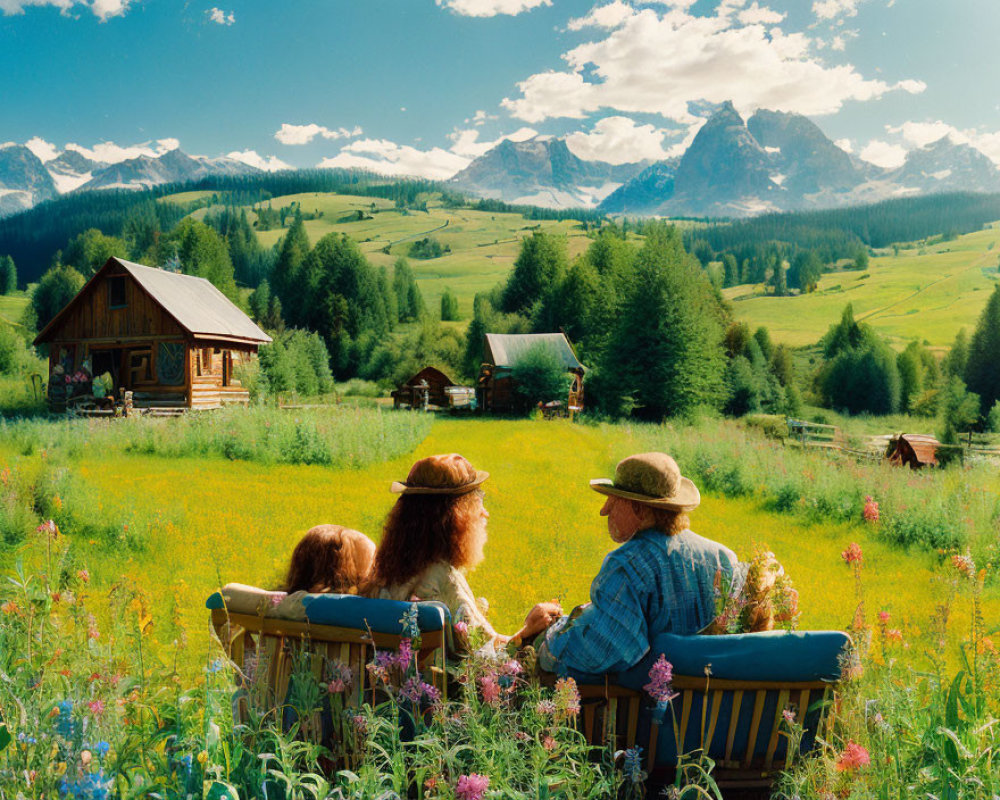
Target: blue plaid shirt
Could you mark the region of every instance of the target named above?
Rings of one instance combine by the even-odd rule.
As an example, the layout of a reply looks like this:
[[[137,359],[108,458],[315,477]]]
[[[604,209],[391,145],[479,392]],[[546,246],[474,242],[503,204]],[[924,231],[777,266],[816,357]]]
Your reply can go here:
[[[651,638],[662,631],[685,635],[696,633],[712,621],[715,616],[715,575],[720,569],[725,577],[724,584],[740,582],[737,556],[726,547],[687,530],[671,537],[653,529],[642,531],[607,555],[591,587],[591,602],[576,619],[564,617],[549,628],[539,649],[539,662],[543,669],[564,674],[568,671],[597,674],[624,670],[639,662],[649,650]]]

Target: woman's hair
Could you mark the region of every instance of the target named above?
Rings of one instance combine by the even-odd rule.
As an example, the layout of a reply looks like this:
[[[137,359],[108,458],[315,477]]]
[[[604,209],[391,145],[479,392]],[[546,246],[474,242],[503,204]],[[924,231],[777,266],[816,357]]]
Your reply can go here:
[[[690,525],[690,520],[686,513],[648,506],[653,511],[656,529],[670,536],[676,535],[687,529]]]
[[[370,572],[375,552],[375,545],[368,537],[358,531],[335,525],[319,525],[310,529],[297,544],[293,552],[283,588],[289,594],[298,591],[313,593],[357,593]]]
[[[430,565],[439,561],[444,561],[456,567],[468,566],[475,554],[472,550],[474,543],[469,535],[478,519],[483,492],[477,490],[458,495],[404,494],[399,498],[387,517],[371,575],[372,590],[404,583],[423,572]]]

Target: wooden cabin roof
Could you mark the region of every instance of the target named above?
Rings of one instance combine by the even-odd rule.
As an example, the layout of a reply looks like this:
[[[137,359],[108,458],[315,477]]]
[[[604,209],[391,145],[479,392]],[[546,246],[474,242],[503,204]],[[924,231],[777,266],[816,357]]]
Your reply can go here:
[[[939,441],[932,436],[919,434],[901,434],[900,439],[908,444],[911,448],[917,460],[922,464],[929,465],[933,465],[937,464],[937,449],[939,445]]]
[[[402,384],[403,387],[416,386],[422,380],[426,380],[429,384],[433,385],[452,386],[456,385],[448,376],[441,371],[433,367],[425,367]]]
[[[499,368],[511,368],[529,349],[538,344],[542,344],[559,358],[566,369],[583,370],[583,366],[576,357],[566,336],[562,333],[532,334],[506,334],[486,333],[487,352],[483,355],[487,361]]]
[[[190,335],[206,338],[216,337],[254,343],[267,343],[273,340],[216,287],[206,279],[146,266],[113,257],[109,259],[84,287],[50,322],[36,338],[35,344],[48,341],[69,309],[86,293],[91,286],[115,267],[122,269]]]

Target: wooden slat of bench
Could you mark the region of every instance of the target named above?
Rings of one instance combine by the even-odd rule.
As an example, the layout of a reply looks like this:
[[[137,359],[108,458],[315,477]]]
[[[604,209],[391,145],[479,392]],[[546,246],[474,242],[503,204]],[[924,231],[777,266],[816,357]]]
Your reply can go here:
[[[747,743],[746,750],[743,761],[744,768],[749,768],[752,761],[756,746],[756,742],[763,714],[763,710],[767,692],[766,690],[757,690],[756,696]]]
[[[631,748],[634,747],[636,742],[641,701],[637,695],[628,699],[628,732],[627,747]]]
[[[676,691],[688,690],[705,692],[715,690],[779,690],[823,689],[830,686],[830,682],[820,681],[807,681],[803,682],[789,681],[754,681],[719,679],[713,678],[707,681],[704,676],[699,677],[674,675],[671,682]]]
[[[679,740],[677,743],[678,753],[683,753],[687,751],[685,744],[687,730],[693,705],[693,695],[691,691],[684,691],[682,694],[682,707],[679,734]]]
[[[766,752],[764,766],[766,770],[771,770],[774,762],[774,755],[776,751],[784,711],[789,701],[789,691],[783,690],[779,694],[773,722],[771,735]]]
[[[715,690],[712,694],[712,704],[706,736],[703,746],[706,753],[710,750],[717,724],[724,692],[721,690]],[[707,701],[707,696],[703,701]]]
[[[728,732],[724,762],[727,764],[732,761],[732,755],[736,729],[738,724],[743,695],[743,690],[739,689],[734,692],[732,705],[730,725]]]

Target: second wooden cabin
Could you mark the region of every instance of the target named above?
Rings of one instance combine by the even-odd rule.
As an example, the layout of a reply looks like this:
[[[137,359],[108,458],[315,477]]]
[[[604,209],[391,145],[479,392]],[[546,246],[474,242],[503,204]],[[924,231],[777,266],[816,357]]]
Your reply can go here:
[[[208,280],[111,258],[37,336],[34,343],[49,345],[49,399],[54,408],[64,408],[94,395],[94,378],[108,373],[112,382],[111,391],[117,395],[120,389],[132,392],[135,408],[216,408],[231,403],[248,403],[250,394],[241,384],[236,371],[254,358],[260,345],[272,339]]]
[[[567,337],[562,333],[530,334],[506,334],[486,333],[485,337],[483,361],[477,383],[477,399],[481,410],[503,413],[514,413],[521,410],[521,399],[516,392],[516,383],[512,375],[513,369],[520,358],[533,348],[540,346],[550,351],[572,377],[572,381],[567,398],[550,398],[566,403],[567,410],[572,414],[583,410],[583,380],[585,368],[577,358]]]

